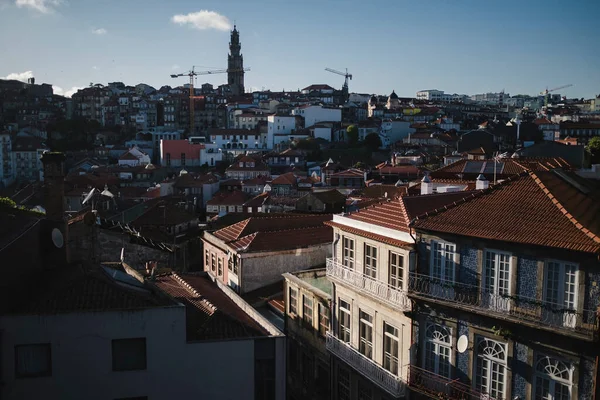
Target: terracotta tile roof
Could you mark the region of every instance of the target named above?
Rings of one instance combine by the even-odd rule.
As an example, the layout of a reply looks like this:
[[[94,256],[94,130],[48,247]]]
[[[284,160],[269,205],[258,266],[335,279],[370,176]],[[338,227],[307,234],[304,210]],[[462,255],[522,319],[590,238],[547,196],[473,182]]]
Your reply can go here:
[[[274,214],[276,215],[254,216],[250,217],[244,220],[214,232],[214,236],[226,242],[231,242],[239,239],[245,236],[258,232],[266,232],[279,231],[287,229],[296,229],[322,226],[323,222],[332,219],[332,214],[320,214],[316,215],[304,214]]]
[[[539,118],[533,121],[537,125],[549,125],[553,124],[551,121],[544,117],[545,118]]]
[[[434,231],[538,246],[553,247],[585,252],[600,252],[600,223],[598,219],[600,212],[600,191],[573,174],[558,170],[547,172],[527,172],[509,179],[504,182],[440,210],[419,218],[414,225],[416,229]]]
[[[367,187],[362,190],[362,196],[368,198],[377,198],[379,199],[384,198],[387,193],[387,198],[391,198],[391,199],[406,195],[408,190],[407,191],[407,186],[403,186],[387,185],[384,184],[380,185],[371,185]]]
[[[467,151],[463,152],[466,154],[477,155],[481,155],[485,156],[486,154],[486,152],[484,148],[482,147],[481,147]]]
[[[137,157],[131,153],[132,152],[127,151],[119,157],[119,160],[138,160],[138,157]]]
[[[282,251],[303,248],[311,246],[329,243],[333,242],[333,233],[331,227],[323,225],[319,226],[263,232],[265,231],[256,232],[229,243],[232,248],[238,252]]]
[[[261,336],[269,336],[268,332],[246,313],[213,282],[206,276],[187,274],[178,275],[173,273],[156,277],[154,283],[158,288],[186,306],[186,329],[188,341],[201,340],[214,340]]]
[[[250,195],[245,192],[238,190],[229,191],[225,190],[226,191],[220,191],[214,194],[214,195],[211,199],[207,201],[206,205],[212,205],[210,206],[219,205],[243,205],[249,199]]]
[[[196,220],[198,217],[175,205],[166,201],[159,201],[154,204],[140,216],[131,222],[131,225],[136,226],[147,226],[151,225],[158,226],[164,226],[177,225]]]
[[[266,176],[259,176],[254,178],[245,180],[241,182],[242,186],[247,186],[262,185],[266,184],[269,180],[270,179]]]
[[[378,173],[382,175],[393,175],[413,176],[415,177],[420,175],[420,169],[413,165],[408,165],[394,166],[387,164],[383,163],[376,166]]]
[[[198,143],[191,143],[187,140],[181,139],[183,140],[162,140],[162,152],[165,154],[170,154],[171,159],[181,159],[181,154],[185,154],[186,160],[199,159],[200,157],[200,150],[205,148],[204,144]]]
[[[188,173],[177,177],[173,186],[177,188],[182,188],[201,187],[205,184],[209,184],[218,182],[219,178],[211,173],[202,174],[198,174]]]
[[[331,174],[330,177],[357,177],[364,178],[364,172],[360,170],[356,169],[348,169],[343,171],[342,171]]]
[[[520,174],[528,170],[539,171],[547,171],[554,168],[564,167],[569,168],[570,164],[562,158],[554,157],[552,158],[507,158],[499,159],[495,164],[494,160],[471,160],[463,159],[433,171],[430,174],[431,178],[445,178],[456,179],[459,174],[465,179],[475,179],[479,174],[483,174],[489,181],[494,174],[495,168],[497,178],[501,179]]]
[[[330,190],[318,191],[314,191],[305,195],[306,196],[314,196],[322,202],[326,204],[339,203],[345,203],[346,196],[344,195],[336,189],[332,189]]]
[[[474,192],[452,192],[436,194],[413,196],[403,196],[396,200],[384,201],[359,210],[345,216],[350,219],[387,228],[408,232],[411,220],[425,213],[439,208],[459,200],[472,194]]]
[[[331,221],[328,221],[324,224],[334,227],[338,228],[346,232],[357,235],[380,242],[388,244],[394,246],[403,248],[412,249],[414,245],[410,243],[388,237],[363,230],[356,228],[351,227]]]
[[[274,185],[286,185],[297,186],[297,178],[294,173],[290,172],[280,175],[271,182]]]
[[[137,288],[130,289],[112,279],[101,267],[94,267],[86,271],[77,266],[63,266],[39,275],[31,286],[27,296],[27,300],[16,302],[10,312],[20,314],[48,314],[136,309],[140,309],[171,305],[173,302],[153,295],[148,291],[144,291]]]

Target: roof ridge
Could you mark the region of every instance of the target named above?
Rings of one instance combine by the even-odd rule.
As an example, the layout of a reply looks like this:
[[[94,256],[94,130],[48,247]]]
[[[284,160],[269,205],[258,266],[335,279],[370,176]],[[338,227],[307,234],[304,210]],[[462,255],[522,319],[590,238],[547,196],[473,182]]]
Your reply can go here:
[[[419,220],[422,220],[430,216],[438,215],[438,214],[462,204],[490,193],[515,181],[529,174],[527,170],[518,174],[513,175],[499,183],[498,183],[487,188],[470,194],[452,203],[425,213],[418,216],[414,218],[410,221],[409,226],[412,226],[413,223]]]
[[[575,225],[575,227],[595,242],[600,244],[600,237],[585,227],[568,211],[550,191],[533,171],[531,171],[530,175],[534,181],[547,196],[563,215],[571,222]],[[600,248],[598,251],[600,252]]]
[[[172,275],[176,281],[193,295],[197,297],[208,306],[210,307],[213,312],[213,313],[217,311],[218,310],[216,306],[214,305],[203,296],[186,281],[176,273],[174,272],[173,271]]]

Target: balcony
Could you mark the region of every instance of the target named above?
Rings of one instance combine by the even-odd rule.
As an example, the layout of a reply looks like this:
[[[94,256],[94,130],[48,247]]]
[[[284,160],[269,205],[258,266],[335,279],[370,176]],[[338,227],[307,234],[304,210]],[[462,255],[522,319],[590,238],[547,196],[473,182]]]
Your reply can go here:
[[[389,285],[386,283],[372,278],[356,271],[343,265],[334,259],[328,258],[326,265],[326,273],[328,277],[340,283],[351,287],[374,298],[379,301],[383,301],[394,308],[400,311],[411,311],[411,302],[407,295],[406,291]]]
[[[332,353],[366,378],[390,394],[395,397],[403,396],[405,392],[405,383],[397,376],[388,371],[378,364],[357,351],[348,344],[340,340],[328,331],[326,339],[326,348]]]
[[[543,329],[589,340],[598,340],[598,310],[584,310],[580,311],[565,308],[564,305],[545,302],[538,299],[498,293],[475,285],[471,285],[433,278],[427,275],[417,274],[411,274],[409,278],[408,291],[411,297],[434,302],[490,316],[510,322],[517,321],[522,324],[539,329]]]
[[[411,365],[408,374],[408,384],[411,391],[425,395],[433,399],[456,400],[478,400],[488,398],[481,393],[477,392],[467,385],[455,379],[450,379]]]

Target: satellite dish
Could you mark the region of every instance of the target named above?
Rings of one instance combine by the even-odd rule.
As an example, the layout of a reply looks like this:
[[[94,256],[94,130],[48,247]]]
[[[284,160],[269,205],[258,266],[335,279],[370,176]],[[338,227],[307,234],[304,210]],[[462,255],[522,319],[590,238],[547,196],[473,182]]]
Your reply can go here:
[[[62,248],[64,244],[64,240],[62,232],[59,229],[55,228],[52,231],[51,236],[53,244],[58,248]]]
[[[459,353],[463,353],[467,350],[469,341],[468,342],[468,337],[465,335],[463,335],[459,337],[457,343],[457,349]]]

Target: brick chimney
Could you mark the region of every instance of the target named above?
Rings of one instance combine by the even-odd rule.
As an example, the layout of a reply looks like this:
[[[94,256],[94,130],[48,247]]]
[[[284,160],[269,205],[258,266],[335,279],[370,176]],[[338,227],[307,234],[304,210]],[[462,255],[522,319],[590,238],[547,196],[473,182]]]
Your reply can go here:
[[[66,157],[63,153],[51,152],[47,152],[42,155],[42,160],[44,171],[44,197],[46,213],[46,219],[53,221],[64,221],[64,179],[65,161]]]

